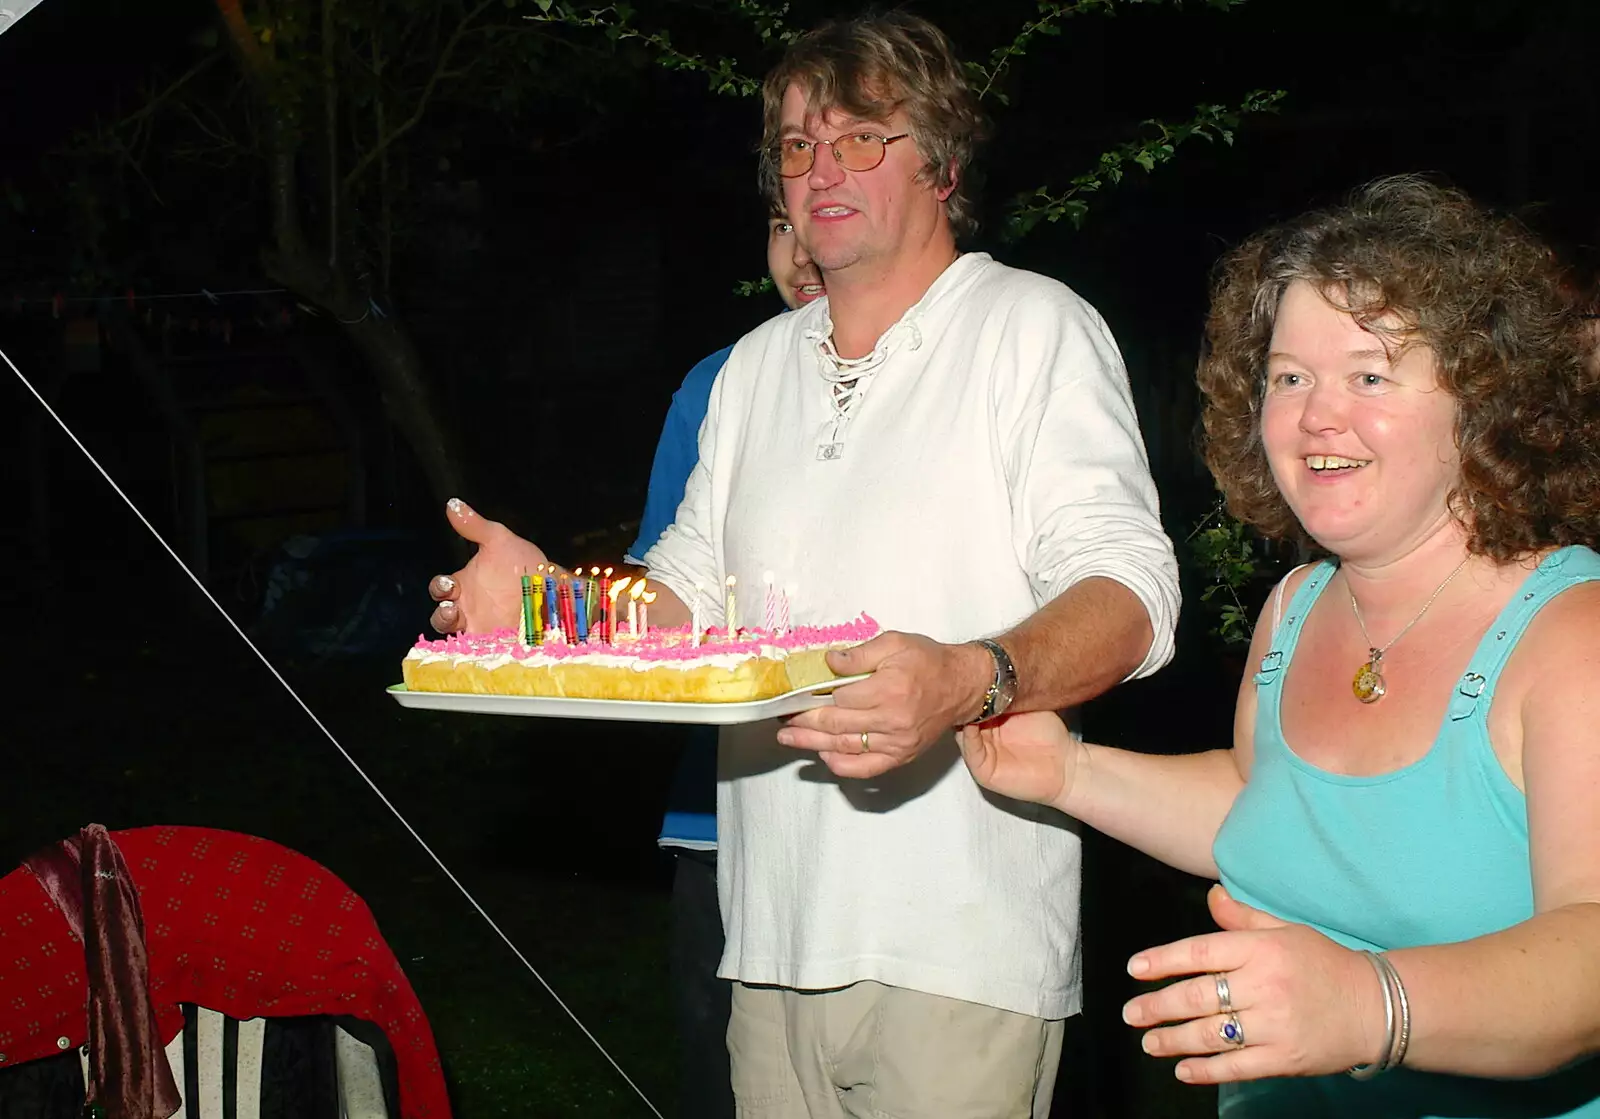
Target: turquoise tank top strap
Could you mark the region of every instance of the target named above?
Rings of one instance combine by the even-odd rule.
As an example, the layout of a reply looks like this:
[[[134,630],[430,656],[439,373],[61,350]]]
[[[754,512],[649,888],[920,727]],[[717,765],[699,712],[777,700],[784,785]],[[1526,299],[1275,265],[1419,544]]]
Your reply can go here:
[[[1456,687],[1448,709],[1449,721],[1458,722],[1477,716],[1486,719],[1500,674],[1521,637],[1538,613],[1549,601],[1568,588],[1584,582],[1600,580],[1600,555],[1584,546],[1570,546],[1551,553],[1544,558],[1484,636]]]
[[[1262,658],[1254,677],[1254,682],[1258,688],[1275,685],[1282,680],[1298,641],[1299,634],[1312,607],[1326,588],[1337,568],[1337,563],[1330,559],[1317,562],[1285,607],[1282,603],[1283,589],[1295,571],[1286,575],[1274,592],[1273,629],[1268,651]]]

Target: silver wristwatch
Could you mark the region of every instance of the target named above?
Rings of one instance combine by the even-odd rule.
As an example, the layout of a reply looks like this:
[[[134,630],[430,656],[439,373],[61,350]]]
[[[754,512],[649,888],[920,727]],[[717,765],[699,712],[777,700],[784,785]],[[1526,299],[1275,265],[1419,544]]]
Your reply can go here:
[[[1004,713],[1015,699],[1018,688],[1018,679],[1014,663],[1005,648],[993,639],[984,638],[975,642],[989,653],[994,662],[994,677],[986,692],[983,705],[975,722],[982,722],[995,718]]]

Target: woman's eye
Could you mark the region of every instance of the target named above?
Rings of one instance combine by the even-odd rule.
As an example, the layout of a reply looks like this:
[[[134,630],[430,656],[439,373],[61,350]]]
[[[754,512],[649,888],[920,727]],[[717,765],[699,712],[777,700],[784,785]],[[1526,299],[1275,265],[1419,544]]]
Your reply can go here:
[[[1370,373],[1363,373],[1358,376],[1358,380],[1362,387],[1370,388],[1379,386],[1384,383],[1385,378],[1378,374]]]
[[[778,222],[775,227],[775,232],[780,236],[792,234],[793,230],[792,224],[785,222]]]
[[[1271,382],[1274,387],[1285,388],[1298,387],[1302,381],[1301,374],[1290,372],[1281,372],[1272,377]]]

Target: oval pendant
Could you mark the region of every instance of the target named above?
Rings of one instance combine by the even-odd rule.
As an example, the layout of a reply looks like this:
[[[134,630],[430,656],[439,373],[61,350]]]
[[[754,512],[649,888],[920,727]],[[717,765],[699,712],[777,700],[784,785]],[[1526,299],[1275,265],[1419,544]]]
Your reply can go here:
[[[1356,698],[1364,704],[1372,704],[1381,699],[1386,692],[1386,681],[1373,664],[1369,662],[1360,667],[1352,681],[1352,690]]]

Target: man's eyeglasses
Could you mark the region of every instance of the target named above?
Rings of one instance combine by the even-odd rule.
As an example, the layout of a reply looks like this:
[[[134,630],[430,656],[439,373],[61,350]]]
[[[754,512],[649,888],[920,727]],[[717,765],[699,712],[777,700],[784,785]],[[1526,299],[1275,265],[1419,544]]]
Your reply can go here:
[[[909,133],[886,137],[872,132],[857,132],[844,135],[832,140],[811,140],[801,137],[784,137],[773,146],[780,176],[793,179],[807,174],[813,169],[818,149],[824,146],[831,147],[834,156],[840,166],[849,171],[862,172],[873,170],[883,162],[888,144],[907,138]]]

